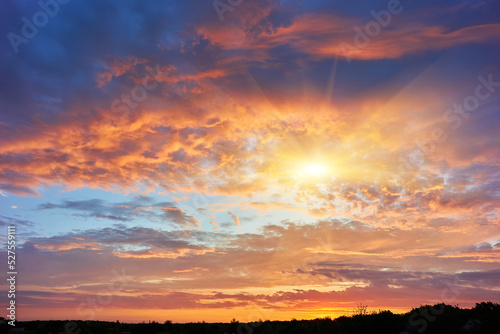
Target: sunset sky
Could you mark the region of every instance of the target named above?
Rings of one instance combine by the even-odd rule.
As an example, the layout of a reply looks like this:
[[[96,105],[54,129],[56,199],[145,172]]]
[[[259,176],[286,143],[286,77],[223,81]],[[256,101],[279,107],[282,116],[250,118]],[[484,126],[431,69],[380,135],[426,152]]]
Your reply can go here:
[[[370,310],[387,309],[401,313],[423,304],[445,303],[468,308],[481,301],[500,301],[500,2],[492,0],[435,1],[225,0],[144,1],[62,0],[23,1],[6,0],[0,3],[0,214],[1,262],[6,262],[7,225],[17,226],[17,314],[19,320],[58,319],[196,322],[304,319],[349,314],[361,302]],[[2,278],[0,305],[7,305],[7,285]],[[7,264],[0,266],[6,277]]]

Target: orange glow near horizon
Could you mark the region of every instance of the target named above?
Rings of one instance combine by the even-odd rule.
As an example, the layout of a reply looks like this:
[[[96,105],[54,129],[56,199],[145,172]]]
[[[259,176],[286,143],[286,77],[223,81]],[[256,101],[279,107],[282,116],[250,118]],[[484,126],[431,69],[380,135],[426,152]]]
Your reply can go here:
[[[115,322],[136,323],[154,321],[161,323],[170,320],[176,323],[203,322],[202,321],[211,323],[222,322],[230,322],[233,318],[240,322],[257,322],[261,320],[289,321],[293,319],[302,320],[309,320],[328,317],[333,319],[342,316],[349,316],[354,314],[356,305],[352,305],[344,308],[319,308],[315,310],[273,310],[254,308],[242,308],[228,309],[223,311],[210,309],[194,310],[169,310],[147,309],[114,309],[116,308],[103,309],[94,320]],[[77,320],[81,319],[74,310],[70,310],[62,308],[56,308],[51,310],[37,309],[26,309],[24,313],[29,312],[31,316],[20,315],[20,321],[39,320],[58,320],[62,319],[73,320]],[[396,307],[389,310],[395,313],[404,313],[409,311],[409,308]],[[374,313],[380,309],[373,309]],[[54,318],[54,311],[58,316]]]

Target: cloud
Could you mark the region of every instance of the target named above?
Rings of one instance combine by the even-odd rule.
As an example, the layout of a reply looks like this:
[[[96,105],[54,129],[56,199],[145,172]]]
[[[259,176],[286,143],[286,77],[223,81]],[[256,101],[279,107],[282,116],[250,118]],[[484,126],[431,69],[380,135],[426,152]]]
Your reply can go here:
[[[490,263],[481,261],[496,257],[499,248],[479,246],[494,230],[493,226],[473,236],[467,231],[459,232],[438,231],[426,229],[407,230],[394,228],[389,229],[373,228],[361,223],[342,223],[338,221],[321,221],[316,224],[301,224],[267,225],[258,233],[245,233],[234,235],[218,232],[204,232],[196,230],[165,231],[151,228],[117,225],[113,227],[74,232],[60,236],[28,238],[22,249],[25,257],[29,254],[31,260],[23,265],[32,267],[33,281],[45,274],[39,264],[53,262],[52,272],[67,271],[66,265],[79,261],[86,255],[88,259],[81,268],[71,273],[76,277],[81,274],[83,280],[94,272],[97,277],[103,274],[108,263],[129,268],[136,281],[161,277],[170,288],[214,289],[235,288],[254,288],[277,285],[307,285],[313,282],[322,285],[337,284],[348,281],[348,287],[356,282],[368,285],[393,284],[397,285],[416,284],[415,278],[435,275],[437,285],[441,274],[451,278],[456,272],[465,271],[483,272],[491,269]],[[202,277],[193,272],[185,270],[196,267],[207,268]],[[100,260],[90,261],[89,254],[101,254]],[[169,281],[169,277],[177,277],[181,274],[187,280]],[[69,278],[61,277],[61,285],[70,284]],[[429,266],[440,270],[428,272]],[[39,284],[48,284],[45,278]],[[313,277],[305,279],[306,274]]]
[[[107,63],[103,63],[104,70],[97,74],[96,80],[98,85],[98,87],[102,87],[110,82],[114,77],[118,77],[123,75],[132,70],[135,66],[139,64],[145,63],[148,61],[144,59],[139,59],[132,56],[124,59],[113,59]]]
[[[240,230],[241,228],[240,223],[240,219],[238,215],[234,214],[230,211],[228,211],[228,215],[230,215],[232,217],[234,225],[235,223]]]
[[[3,226],[18,225],[31,227],[34,225],[33,222],[27,220],[9,217],[1,215],[0,216],[0,225]]]
[[[30,188],[30,187],[11,184],[0,184],[0,189],[14,195],[19,196],[31,196],[40,197],[40,195],[37,191]],[[11,181],[9,182],[12,182],[12,178]]]
[[[290,309],[313,312],[319,308],[343,309],[348,305],[353,308],[361,299],[372,308],[390,308],[403,309],[409,305],[441,302],[473,305],[479,299],[489,300],[500,297],[494,291],[500,273],[487,262],[480,261],[498,253],[498,248],[477,242],[482,237],[458,232],[452,237],[447,233],[424,230],[373,229],[363,224],[346,224],[336,221],[322,221],[317,224],[299,224],[265,225],[259,233],[234,235],[195,230],[171,231],[121,225],[105,228],[74,232],[58,236],[29,238],[19,250],[25,260],[20,269],[33,273],[25,279],[32,289],[22,291],[19,298],[31,308],[37,308],[43,295],[45,307],[54,309],[60,306],[55,300],[65,299],[67,307],[76,307],[88,298],[106,294],[115,278],[111,271],[123,272],[133,285],[123,283],[120,291],[113,294],[112,309],[186,309],[191,310],[231,308],[237,311],[241,307],[257,306],[270,312],[284,312]],[[464,258],[441,256],[437,254],[458,254],[462,252]],[[138,307],[133,302],[141,297],[148,301]],[[479,261],[468,261],[475,256]]]
[[[269,31],[257,23],[252,28],[257,32],[251,32],[250,27],[240,26],[233,26],[233,29],[215,25],[199,28],[198,33],[211,42],[227,50],[236,50],[241,49],[255,55],[254,60],[263,61],[272,59],[271,50],[281,47],[287,46],[296,52],[312,56],[316,60],[337,57],[364,60],[398,58],[407,55],[445,49],[451,47],[469,43],[493,43],[500,39],[499,28],[498,24],[488,24],[466,27],[453,31],[441,26],[431,26],[416,22],[395,21],[386,28],[380,26],[381,32],[371,38],[365,33],[356,32],[364,29],[364,22],[351,18],[345,18],[336,14],[315,14],[297,15],[288,26],[279,26]]]
[[[64,47],[64,53],[76,53],[62,62],[44,58],[38,61],[45,65],[30,76],[17,77],[15,84],[23,86],[4,99],[11,106],[4,110],[26,110],[12,115],[4,115],[0,156],[0,190],[17,195],[40,196],[38,188],[62,185],[68,189],[87,187],[131,192],[141,189],[173,192],[202,191],[208,194],[244,196],[272,191],[279,192],[281,187],[296,189],[296,175],[290,172],[297,164],[312,158],[310,152],[326,152],[334,167],[337,180],[353,181],[358,188],[379,177],[383,165],[385,174],[401,174],[401,160],[413,150],[408,145],[415,139],[425,139],[426,133],[417,134],[414,129],[422,129],[444,106],[443,99],[437,98],[436,91],[447,93],[445,84],[433,84],[435,78],[429,78],[401,93],[399,87],[372,95],[356,88],[352,94],[348,88],[354,76],[366,87],[375,77],[353,75],[343,78],[342,96],[352,102],[324,103],[323,87],[304,87],[299,81],[308,70],[319,83],[327,79],[312,72],[329,72],[321,60],[341,55],[337,46],[346,29],[362,21],[355,15],[341,15],[333,10],[300,12],[284,8],[271,1],[240,5],[224,25],[200,9],[191,14],[201,19],[185,25],[162,6],[157,10],[182,27],[172,33],[154,10],[138,4],[136,9],[163,30],[159,33],[149,26],[129,25],[136,17],[131,8],[108,3],[85,5],[81,8],[66,7],[68,18],[84,13],[83,22],[95,12],[118,13],[111,22],[97,21],[95,28],[79,31],[82,43],[87,42],[89,49],[83,54]],[[449,27],[396,20],[358,55],[362,58],[377,59],[437,50],[475,41],[488,42],[496,39],[496,29],[483,25]],[[495,131],[492,111],[487,120],[469,122],[467,136],[480,141],[480,149],[466,149],[452,138],[436,150],[436,157],[445,151],[453,161],[472,159],[480,160],[495,153],[495,145],[479,135]],[[148,67],[158,69],[158,87],[147,92],[147,97],[125,113],[113,113],[112,103],[143,83]],[[326,204],[308,211],[318,217],[326,215],[331,206]],[[54,39],[74,46],[75,41],[53,29]],[[23,90],[34,91],[33,104],[17,96]],[[422,110],[421,99],[428,101],[417,122],[412,114],[401,110]],[[378,194],[384,196],[385,206],[398,203],[398,195]],[[124,45],[123,30],[142,37]],[[363,212],[379,204],[356,201]],[[65,73],[73,73],[78,79],[68,85]],[[289,201],[275,204],[285,208],[293,207],[295,203]],[[55,25],[64,23],[67,16],[58,16]],[[16,131],[18,123],[23,125],[23,131]],[[181,13],[188,8],[178,4]],[[341,200],[354,197],[340,195]],[[49,93],[44,87],[55,87]],[[160,49],[164,57],[156,57]],[[354,156],[351,152],[367,152]],[[112,23],[116,29],[106,29]]]
[[[108,203],[100,199],[94,199],[78,201],[65,200],[60,204],[45,203],[38,206],[37,210],[46,210],[61,209],[79,212],[83,212],[80,214],[72,214],[75,216],[99,218],[108,220],[126,222],[134,220],[141,217],[158,221],[171,223],[174,227],[189,228],[200,228],[200,222],[193,216],[188,216],[180,209],[176,207],[174,203],[168,202],[155,202],[152,198],[145,196],[140,196],[128,202],[116,203]]]
[[[163,209],[166,219],[172,221],[177,225],[184,228],[200,228],[200,222],[196,220],[197,219],[193,216],[187,216],[183,211],[178,208],[174,207],[164,207]]]

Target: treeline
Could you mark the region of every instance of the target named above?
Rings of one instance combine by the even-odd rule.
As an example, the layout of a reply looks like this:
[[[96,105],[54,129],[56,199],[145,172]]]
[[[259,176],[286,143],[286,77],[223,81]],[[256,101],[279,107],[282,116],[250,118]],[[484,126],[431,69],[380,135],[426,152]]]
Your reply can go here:
[[[155,321],[132,324],[116,322],[90,321],[39,321],[19,322],[16,327],[18,332],[22,328],[26,334],[121,334],[213,334],[262,334],[281,333],[292,334],[296,333],[307,334],[367,334],[372,333],[395,334],[420,334],[489,333],[500,333],[500,305],[492,302],[481,302],[471,309],[463,309],[445,304],[427,305],[416,308],[404,314],[394,314],[389,311],[383,311],[368,313],[365,309],[357,314],[349,317],[344,316],[334,319],[328,318],[321,318],[313,320],[267,321],[248,323],[241,323],[234,320],[229,323],[209,323],[201,322],[195,323],[177,324],[167,321],[160,323]],[[1,333],[15,333],[9,325],[3,322],[0,326]]]

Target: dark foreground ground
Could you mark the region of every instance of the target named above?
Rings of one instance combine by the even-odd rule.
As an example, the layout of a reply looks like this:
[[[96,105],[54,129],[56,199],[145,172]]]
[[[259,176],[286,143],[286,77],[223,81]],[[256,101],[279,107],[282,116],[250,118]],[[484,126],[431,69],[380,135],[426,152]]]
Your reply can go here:
[[[442,304],[437,304],[433,306],[422,306],[404,314],[394,314],[389,311],[381,311],[369,314],[363,314],[364,310],[360,309],[360,314],[348,317],[341,317],[336,319],[324,318],[312,320],[274,321],[265,321],[250,323],[240,323],[236,321],[229,323],[198,323],[174,324],[169,321],[163,323],[153,322],[149,323],[131,324],[115,322],[89,321],[33,321],[17,323],[15,331],[10,325],[4,323],[0,324],[0,333],[14,333],[18,332],[48,334],[85,334],[89,333],[102,334],[154,334],[213,333],[230,334],[235,333],[239,334],[282,333],[291,334],[295,333],[320,334],[324,333],[341,334],[347,333],[352,334],[382,333],[389,334],[423,333],[427,334],[466,333],[477,333],[500,334],[500,304],[488,302],[481,302],[471,309],[462,309],[458,307]]]

